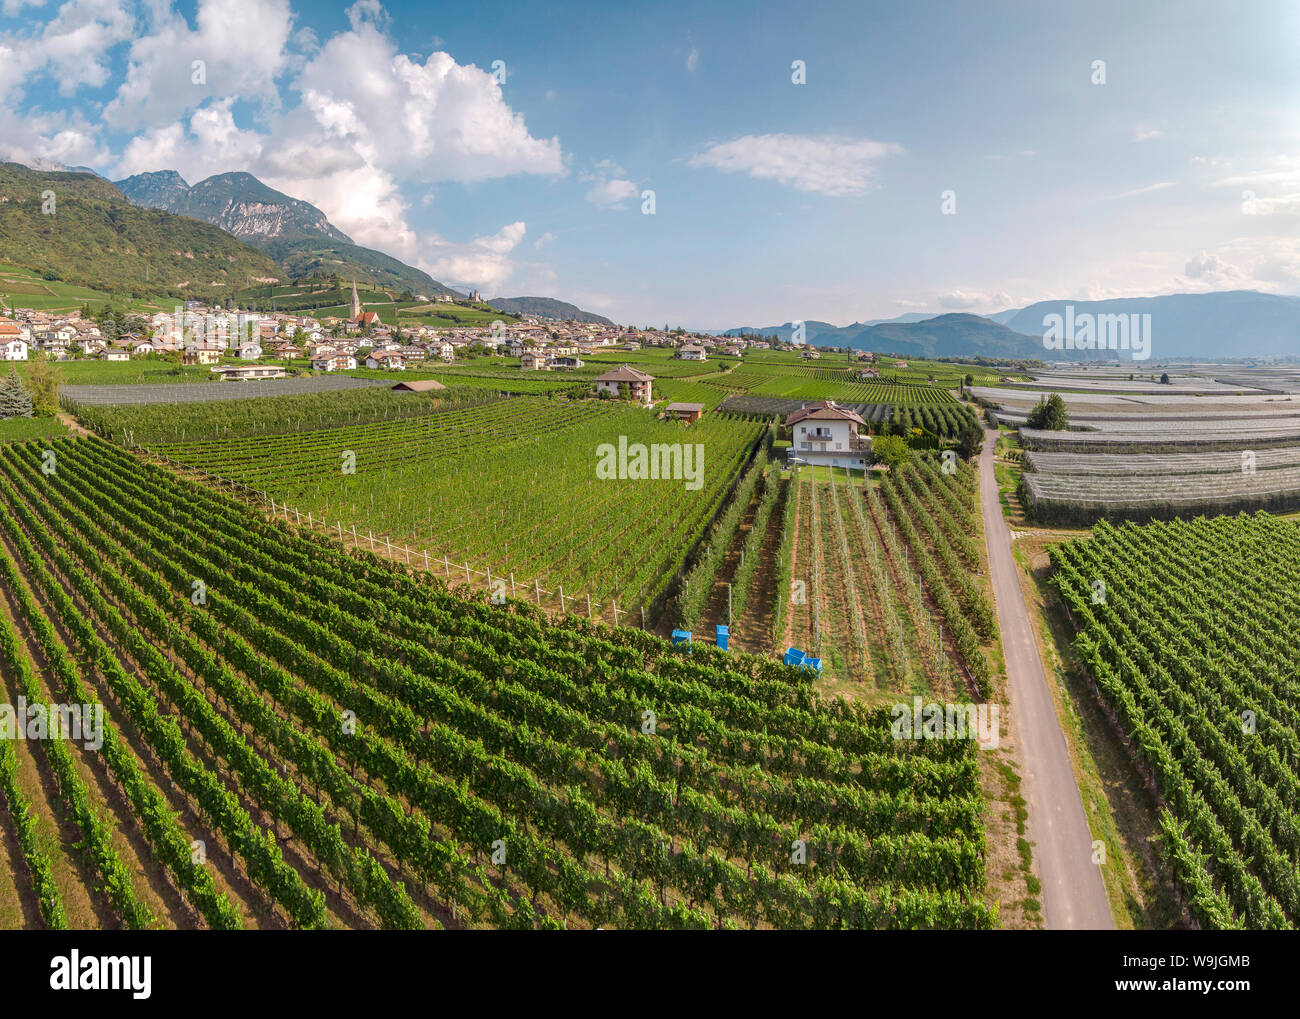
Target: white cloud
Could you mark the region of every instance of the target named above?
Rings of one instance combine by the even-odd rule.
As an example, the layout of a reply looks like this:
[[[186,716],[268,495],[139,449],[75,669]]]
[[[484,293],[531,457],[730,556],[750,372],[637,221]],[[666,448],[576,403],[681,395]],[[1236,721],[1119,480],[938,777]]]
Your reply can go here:
[[[627,172],[613,160],[605,159],[595,164],[592,170],[578,175],[579,182],[593,184],[586,194],[586,200],[604,208],[624,208],[627,201],[636,197],[639,192],[639,185],[628,177]]]
[[[954,290],[936,297],[937,305],[951,311],[970,311],[977,309],[992,311],[1005,309],[1013,304],[1012,298],[1006,292],[1000,291],[987,292],[979,291]]]
[[[1151,184],[1115,195],[1110,196],[1110,200],[1119,200],[1157,192],[1171,188],[1176,186],[1176,182],[1168,181]]]
[[[627,200],[635,197],[638,193],[638,186],[630,180],[622,179],[615,179],[602,182],[589,190],[586,196],[587,200],[606,208],[624,208]]]
[[[1217,256],[1203,251],[1188,261],[1184,269],[1185,276],[1190,280],[1201,282],[1212,288],[1218,288],[1227,285],[1237,286],[1244,278],[1239,269],[1227,263]]]
[[[759,179],[774,180],[802,191],[835,197],[863,194],[875,188],[876,164],[885,157],[901,154],[904,150],[898,144],[839,136],[810,136],[783,134],[749,135],[715,145],[689,159],[691,167],[711,167],[726,173],[743,172]]]
[[[133,20],[129,12],[113,0],[69,0],[59,8],[53,18],[39,27],[39,31],[0,33],[0,99],[8,97],[42,73],[48,74],[58,83],[60,93],[69,97],[81,86],[100,87],[108,81],[107,52],[131,35]],[[5,3],[5,14],[17,15],[24,5]]]
[[[447,53],[435,52],[422,63],[396,51],[396,43],[367,21],[330,39],[292,82],[312,118],[311,133],[319,144],[350,146],[372,163],[427,181],[474,181],[525,173],[561,176],[566,173],[559,139],[539,139],[530,135],[522,115],[512,110],[503,98],[500,85],[488,73],[472,65],[460,65]]]
[[[534,242],[533,246],[535,250],[539,250],[546,244],[554,240],[555,239],[555,235],[549,231],[544,233]]]
[[[111,157],[96,136],[96,128],[79,115],[60,113],[41,113],[23,116],[0,105],[0,158],[34,166],[90,165],[103,164]]]
[[[559,140],[534,138],[489,73],[437,51],[423,60],[398,52],[396,42],[386,34],[387,16],[377,0],[361,0],[348,9],[349,28],[322,40],[303,29],[292,35],[301,52],[288,52],[293,20],[287,9],[268,31],[263,74],[238,80],[233,94],[200,101],[192,111],[158,121],[138,132],[124,150],[115,171],[120,175],[174,167],[191,183],[215,173],[245,169],[272,187],[320,207],[336,226],[358,242],[427,269],[482,288],[499,285],[513,270],[511,253],[523,238],[524,224],[516,221],[493,234],[458,243],[410,226],[405,188],[420,191],[415,200],[427,206],[433,198],[429,185],[446,182],[473,182],[523,173],[562,176],[568,172]],[[242,6],[264,12],[279,10],[281,4],[256,0],[203,0],[195,33],[177,15],[160,15],[152,34],[133,43],[127,79],[112,104],[115,117],[156,117],[194,101],[190,95],[176,101],[154,100],[146,83],[166,70],[162,52],[183,50],[174,69],[183,67],[188,89],[190,45],[196,35],[214,41],[208,26],[216,6]],[[262,115],[252,127],[239,127],[233,115],[235,101],[264,99]],[[265,92],[279,75],[300,101],[281,111],[277,93]],[[214,85],[214,66],[209,61],[208,83]]]
[[[0,7],[0,12],[9,17],[14,17],[21,13],[24,7],[40,7],[44,5],[45,0],[4,0]]]
[[[389,16],[378,0],[357,0],[346,12],[349,21],[354,31],[358,30],[362,24],[368,21],[383,28],[389,21]]]
[[[1182,282],[1190,289],[1204,290],[1230,289],[1252,289],[1267,292],[1300,294],[1300,238],[1283,237],[1242,237],[1220,245],[1216,252],[1203,251],[1186,262]]]
[[[426,246],[427,256],[419,261],[420,266],[440,280],[449,281],[454,285],[473,286],[481,290],[496,291],[512,276],[515,269],[508,256],[523,239],[526,232],[526,223],[519,221],[505,226],[495,234],[477,238],[467,244],[457,244],[435,237]]]
[[[1165,134],[1162,130],[1144,125],[1139,124],[1134,129],[1134,140],[1139,142],[1149,140],[1164,138]]]
[[[1256,169],[1244,171],[1215,180],[1211,186],[1240,190],[1244,209],[1256,215],[1300,215],[1300,157],[1281,155],[1266,161]],[[1226,160],[1215,169],[1221,169],[1230,166]]]
[[[152,30],[138,36],[130,46],[125,80],[103,112],[107,123],[124,129],[157,127],[169,123],[213,98],[236,98],[258,102],[271,110],[279,107],[276,80],[289,64],[288,45],[293,17],[287,0],[200,0],[196,16],[197,28],[191,28],[185,18],[168,7],[154,8]],[[196,83],[195,61],[203,61],[201,80]]]
[[[698,68],[700,57],[700,52],[698,47],[692,47],[687,54],[685,62],[685,67],[688,72],[692,73]]]

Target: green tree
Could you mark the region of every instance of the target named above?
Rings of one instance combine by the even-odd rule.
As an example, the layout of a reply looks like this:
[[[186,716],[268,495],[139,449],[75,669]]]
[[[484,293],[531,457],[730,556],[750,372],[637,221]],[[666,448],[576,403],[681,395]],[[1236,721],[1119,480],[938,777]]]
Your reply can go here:
[[[1029,412],[1027,423],[1029,428],[1042,430],[1064,430],[1068,428],[1068,411],[1062,398],[1058,393],[1053,393],[1048,396],[1040,399],[1039,403]]]
[[[15,367],[11,366],[7,375],[0,387],[0,419],[33,417],[33,402],[31,394],[27,391],[18,375]]]
[[[884,464],[893,469],[909,461],[912,456],[912,452],[905,438],[901,436],[880,434],[874,437],[872,441],[872,455],[873,463]]]
[[[973,419],[967,418],[962,425],[957,438],[957,450],[963,458],[970,459],[979,455],[983,448],[984,436],[983,428]]]
[[[40,416],[54,416],[59,408],[59,395],[63,380],[62,370],[44,354],[39,354],[29,362],[27,374],[27,385],[31,395],[34,412]]]

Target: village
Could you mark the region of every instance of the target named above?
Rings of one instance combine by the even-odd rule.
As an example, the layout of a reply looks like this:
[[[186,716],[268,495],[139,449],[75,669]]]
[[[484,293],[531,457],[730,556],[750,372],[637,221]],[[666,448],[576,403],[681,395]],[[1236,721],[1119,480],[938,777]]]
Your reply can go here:
[[[674,348],[681,360],[706,361],[712,353],[740,358],[747,349],[802,349],[806,359],[818,358],[819,351],[758,337],[718,337],[675,329],[641,329],[582,322],[545,320],[532,316],[502,319],[481,327],[441,327],[424,324],[393,326],[363,307],[354,282],[347,318],[231,310],[190,300],[172,311],[129,317],[119,330],[107,330],[83,309],[60,312],[16,307],[9,318],[0,318],[0,361],[23,361],[39,353],[52,360],[97,359],[110,362],[170,354],[186,365],[210,366],[222,379],[281,378],[293,362],[307,362],[315,373],[358,370],[400,371],[434,361],[449,363],[474,356],[501,355],[519,359],[520,371],[563,371],[584,368],[584,356],[616,350],[632,352],[647,348]]]

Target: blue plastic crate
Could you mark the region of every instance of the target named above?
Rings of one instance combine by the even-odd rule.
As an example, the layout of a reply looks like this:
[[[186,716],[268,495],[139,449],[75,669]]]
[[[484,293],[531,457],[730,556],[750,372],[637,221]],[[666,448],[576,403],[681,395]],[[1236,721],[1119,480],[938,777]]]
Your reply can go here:
[[[805,657],[800,664],[800,668],[810,670],[820,674],[823,672],[822,659],[819,658]]]
[[[672,632],[672,641],[674,645],[680,645],[685,644],[689,650],[693,647],[692,635],[691,631],[687,631],[675,629]]]
[[[804,652],[794,647],[789,647],[785,653],[784,661],[785,665],[801,666],[806,657]]]
[[[716,628],[716,641],[718,649],[729,650],[729,626],[719,624]]]

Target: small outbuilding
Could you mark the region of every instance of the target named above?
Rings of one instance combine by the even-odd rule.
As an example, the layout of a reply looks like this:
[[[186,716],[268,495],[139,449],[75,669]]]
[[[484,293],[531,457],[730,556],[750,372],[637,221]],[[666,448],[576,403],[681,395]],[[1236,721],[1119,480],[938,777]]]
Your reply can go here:
[[[447,389],[445,385],[433,379],[403,381],[393,385],[392,390],[396,392],[425,392]]]
[[[689,423],[694,423],[702,418],[705,408],[703,404],[697,403],[674,402],[668,404],[664,409],[668,417],[679,420],[683,420]]]

